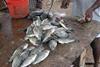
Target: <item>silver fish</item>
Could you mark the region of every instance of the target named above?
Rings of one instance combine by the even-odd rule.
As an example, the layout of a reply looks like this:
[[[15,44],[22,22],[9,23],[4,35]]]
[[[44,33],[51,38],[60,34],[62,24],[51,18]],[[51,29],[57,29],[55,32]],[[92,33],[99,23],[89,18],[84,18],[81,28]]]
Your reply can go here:
[[[34,47],[30,47],[28,48],[23,52],[19,55],[15,57],[12,63],[12,67],[20,67],[21,63],[29,56],[31,50],[35,48]]]
[[[51,50],[54,50],[57,46],[57,41],[53,40],[52,39],[49,43],[49,46]]]
[[[61,20],[59,23],[61,26],[67,30],[69,30],[69,28],[64,25],[63,22],[65,21]]]
[[[51,18],[50,15],[44,12],[45,13],[41,14],[40,18],[42,19],[40,20],[48,19],[46,18],[50,19]]]
[[[30,35],[33,34],[33,30],[32,32],[33,28],[34,27],[30,26],[27,28],[26,35]]]
[[[27,29],[25,38],[23,39],[28,40],[29,38],[30,37],[34,37],[35,36],[33,32],[33,28],[35,27],[33,23],[27,28]]]
[[[42,25],[46,25],[50,24],[48,19],[44,19],[41,24]]]
[[[46,33],[44,38],[42,42],[46,42],[46,39],[47,41],[49,37],[55,32],[55,28],[53,28],[49,30],[48,29],[47,33]]]
[[[22,58],[22,61],[26,59],[29,55],[31,50],[27,49],[23,52],[22,52],[19,58]]]
[[[29,52],[30,51],[36,48],[33,46],[29,46],[31,47],[28,47]]]
[[[40,16],[43,12],[43,10],[39,10],[41,9],[33,11],[33,8],[35,8],[36,1],[34,0],[35,1],[31,0],[30,1],[30,3],[34,4],[30,7],[32,7],[32,10],[29,14],[28,19],[34,18],[36,16]]]
[[[25,43],[23,44],[18,48],[21,48],[25,50],[26,48],[27,50],[28,44],[29,43]]]
[[[12,67],[20,67],[22,60],[22,58],[18,56],[16,56],[13,61],[12,63]]]
[[[40,17],[38,16],[36,21],[33,21],[33,24],[36,26],[40,26],[42,22],[40,19]]]
[[[54,28],[55,28],[57,27],[50,24],[46,25],[44,25],[43,28],[43,30],[48,30]]]
[[[58,26],[60,25],[56,20],[54,17],[52,21],[50,21],[51,25]]]
[[[58,41],[58,42],[62,44],[66,44],[70,43],[75,42],[75,39],[69,39],[61,38],[56,40]]]
[[[35,55],[31,55],[26,58],[20,67],[26,67],[32,63],[33,62],[34,62],[37,56],[37,54],[33,54]]]
[[[32,7],[31,11],[32,10],[29,14],[28,19],[31,19],[36,20],[38,15],[39,17],[42,13],[43,15],[43,10],[38,9],[40,10],[35,10],[34,12],[33,8],[35,8],[36,1],[34,0],[35,1],[31,0],[30,0],[30,4],[34,4],[30,7]]]
[[[54,33],[55,35],[61,38],[65,38],[66,36],[66,38],[70,35],[62,28],[57,28],[55,32]]]
[[[41,40],[42,35],[42,31],[40,27],[35,26],[33,30],[34,34],[38,39],[39,40]]]
[[[13,54],[9,60],[9,62],[12,62],[15,57],[20,55],[28,46],[28,44],[26,43],[22,45],[15,50]]]
[[[22,59],[23,60],[25,60],[29,55],[32,50],[36,48],[34,47],[30,47],[28,48],[23,52],[22,52],[20,56]]]
[[[45,59],[46,59],[50,52],[50,50],[45,50],[39,53],[38,54],[35,61],[34,60],[33,64],[37,64],[41,62]]]
[[[32,50],[30,54],[31,55],[37,54],[45,49],[43,48],[45,47],[40,46],[39,47]]]
[[[27,35],[23,38],[26,40],[29,40],[27,39],[31,38],[35,36],[34,34],[29,34],[31,35]]]
[[[38,46],[39,44],[38,43],[38,39],[35,37],[30,37],[29,39],[30,43],[32,43],[34,45]]]

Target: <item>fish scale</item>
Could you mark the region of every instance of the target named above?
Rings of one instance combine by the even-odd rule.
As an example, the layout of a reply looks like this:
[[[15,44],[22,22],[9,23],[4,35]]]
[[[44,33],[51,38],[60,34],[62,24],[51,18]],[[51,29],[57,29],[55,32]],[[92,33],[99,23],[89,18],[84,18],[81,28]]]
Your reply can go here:
[[[16,57],[15,57],[12,63],[12,67],[20,67],[20,65],[22,62],[22,58],[18,56]]]
[[[15,50],[13,54],[9,60],[9,62],[12,62],[15,57],[20,55],[28,46],[28,44],[26,43],[22,45]]]
[[[50,51],[51,50],[45,50],[37,54],[36,60],[31,64],[35,64],[39,63],[45,59],[47,59],[45,58],[49,55]]]
[[[36,60],[37,54],[33,54],[35,55],[31,55],[26,58],[26,60],[24,60],[24,61],[20,67],[26,67],[32,63],[33,61],[34,63],[35,58]]]

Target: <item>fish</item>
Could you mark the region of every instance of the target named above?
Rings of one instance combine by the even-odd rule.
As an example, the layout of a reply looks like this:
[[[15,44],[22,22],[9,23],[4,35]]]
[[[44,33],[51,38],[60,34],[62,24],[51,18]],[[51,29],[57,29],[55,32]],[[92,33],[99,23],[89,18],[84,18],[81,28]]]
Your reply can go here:
[[[43,30],[48,30],[54,28],[55,28],[57,27],[50,24],[46,25],[44,25],[43,28]]]
[[[26,43],[22,45],[15,50],[13,54],[9,60],[9,62],[12,62],[15,57],[20,55],[28,46],[28,44]]]
[[[36,60],[31,64],[37,64],[41,62],[48,57],[48,56],[50,52],[50,50],[45,50],[37,54]]]
[[[42,35],[42,31],[40,27],[36,26],[35,26],[33,30],[33,32],[35,36],[38,40],[41,40]]]
[[[22,59],[23,60],[25,60],[29,55],[32,50],[36,48],[34,47],[30,47],[28,48],[23,52],[22,52],[20,56]]]
[[[55,40],[50,40],[49,45],[50,49],[53,50],[57,47],[57,41]]]
[[[29,40],[29,38],[31,38],[35,36],[34,34],[29,34],[31,35],[26,35],[24,38],[24,40]]]
[[[61,26],[67,30],[69,30],[69,28],[64,25],[63,22],[65,21],[61,20],[59,23]]]
[[[42,22],[39,16],[38,16],[36,21],[33,21],[34,26],[40,26]]]
[[[61,26],[60,25],[56,20],[54,17],[52,21],[50,21],[51,25],[57,26]]]
[[[30,35],[33,34],[32,27],[33,26],[30,26],[27,28],[26,35]]]
[[[29,56],[30,52],[27,48],[24,52],[23,51],[19,57],[20,59],[21,57],[21,61],[23,61]]]
[[[22,52],[20,56],[22,59],[22,61],[26,59],[29,55],[32,50],[36,48],[34,47],[29,47],[24,51]]]
[[[34,49],[30,52],[30,55],[37,54],[40,52],[42,52],[44,49],[44,47],[40,46]]]
[[[41,24],[42,25],[49,25],[50,24],[48,19],[44,19]]]
[[[70,35],[62,28],[57,28],[55,32],[53,33],[60,38],[66,38]]]
[[[33,34],[29,34],[31,35],[26,35],[27,39],[28,38],[36,36]]]
[[[25,59],[29,56],[31,50],[32,50],[36,47],[30,47],[26,49],[21,53],[21,54],[15,57],[12,63],[12,67],[20,67],[20,66]]]
[[[36,17],[37,16],[41,16],[39,15],[43,14],[43,10],[37,10],[35,11],[31,11],[28,17],[28,19],[32,19]]]
[[[47,19],[49,15],[45,13],[41,14],[40,19],[41,17],[41,20]]]
[[[33,46],[31,46],[27,48],[30,52],[32,50],[36,48]]]
[[[19,48],[25,49],[24,50],[28,48],[29,44],[27,43],[22,44]]]
[[[35,36],[33,32],[34,24],[32,24],[27,28],[26,35],[24,38],[26,40],[27,40],[31,37],[34,37]]]
[[[30,43],[32,43],[34,45],[38,46],[39,44],[38,43],[38,39],[35,37],[30,37],[29,39]]]
[[[36,16],[40,16],[43,12],[43,10],[35,10],[37,11],[33,11],[29,14],[32,15],[33,17]]]
[[[29,47],[20,54],[20,57],[24,58],[22,59],[24,60],[27,56],[28,58],[28,56],[33,49],[35,49],[35,47],[31,46],[33,47]]]
[[[41,42],[46,42],[46,39],[47,41],[49,37],[55,32],[55,28],[51,28],[53,29],[49,29],[45,35],[43,41]]]
[[[29,66],[32,62],[34,62],[37,56],[37,54],[33,54],[35,55],[31,55],[29,56],[25,59],[20,67],[25,67]]]
[[[61,38],[57,39],[58,42],[62,44],[66,44],[70,43],[75,42],[75,39],[68,39],[64,38]]]
[[[12,67],[20,67],[22,60],[23,59],[19,56],[16,56],[13,61],[12,63]]]

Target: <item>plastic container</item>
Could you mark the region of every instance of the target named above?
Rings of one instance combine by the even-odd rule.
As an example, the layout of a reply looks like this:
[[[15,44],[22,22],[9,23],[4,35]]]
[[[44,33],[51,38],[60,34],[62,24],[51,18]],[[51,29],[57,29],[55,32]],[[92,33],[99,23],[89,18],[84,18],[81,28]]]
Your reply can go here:
[[[6,0],[8,9],[10,14],[12,18],[22,18],[26,17],[29,13],[29,0]]]

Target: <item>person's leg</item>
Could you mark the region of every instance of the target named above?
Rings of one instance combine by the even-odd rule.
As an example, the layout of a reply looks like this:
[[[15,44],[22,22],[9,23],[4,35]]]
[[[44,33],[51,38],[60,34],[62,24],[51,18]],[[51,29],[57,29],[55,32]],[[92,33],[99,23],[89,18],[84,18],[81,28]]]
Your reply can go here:
[[[44,0],[29,0],[29,8],[30,12],[34,11],[38,9],[42,9],[42,1]]]
[[[100,64],[100,38],[95,38],[91,44],[92,49],[93,53],[94,61],[95,62],[94,67],[100,67],[99,64],[100,66],[99,62]]]
[[[42,1],[44,0],[35,0],[37,1],[36,6],[36,8],[42,9]]]

